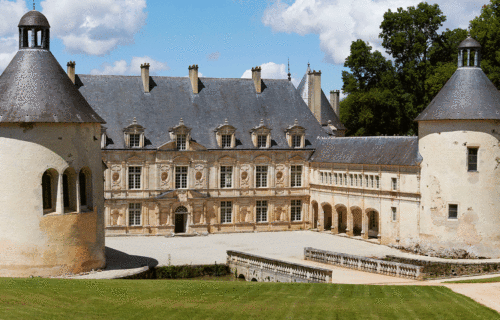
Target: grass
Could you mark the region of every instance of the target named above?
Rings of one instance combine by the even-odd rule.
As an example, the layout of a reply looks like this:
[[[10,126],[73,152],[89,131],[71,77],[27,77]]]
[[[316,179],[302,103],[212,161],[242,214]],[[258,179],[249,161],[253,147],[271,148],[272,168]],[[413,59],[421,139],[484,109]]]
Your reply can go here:
[[[500,282],[500,277],[492,277],[492,278],[474,279],[461,280],[453,281],[447,281],[444,283],[489,283]]]
[[[175,280],[171,281],[157,280],[73,280],[36,278],[28,279],[18,279],[0,278],[0,319],[184,319],[448,319],[499,319],[498,313],[444,287],[424,286],[378,286],[356,285],[231,282]]]

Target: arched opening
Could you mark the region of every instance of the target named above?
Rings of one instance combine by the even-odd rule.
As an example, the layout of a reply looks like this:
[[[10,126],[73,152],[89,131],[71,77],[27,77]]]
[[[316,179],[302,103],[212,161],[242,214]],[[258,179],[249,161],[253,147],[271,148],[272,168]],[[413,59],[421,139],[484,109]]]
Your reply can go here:
[[[344,206],[340,206],[335,210],[337,210],[338,218],[338,232],[341,233],[346,233],[347,225],[347,208]]]
[[[67,168],[63,174],[63,196],[64,212],[73,212],[77,210],[76,199],[76,174],[73,168]]]
[[[92,210],[93,208],[92,175],[90,169],[86,168],[82,168],[79,173],[79,191],[81,211]]]
[[[368,237],[373,238],[377,238],[379,234],[379,216],[378,212],[374,210],[371,210],[367,213],[368,217]]]
[[[246,280],[244,275],[242,274],[241,273],[238,277],[239,280]]]
[[[353,222],[353,235],[356,236],[361,236],[362,228],[362,213],[361,209],[357,207],[353,207],[351,210]]]
[[[174,232],[177,233],[185,233],[186,231],[187,216],[188,210],[183,206],[179,206],[175,211],[175,225]]]
[[[53,169],[48,169],[43,173],[42,178],[42,205],[44,214],[56,211],[57,191],[57,184],[58,172]]]
[[[257,282],[259,281],[255,278],[253,278],[252,277],[251,282]]]
[[[324,229],[330,231],[332,227],[332,209],[331,205],[327,204],[325,204],[324,206],[323,204],[324,218]]]
[[[318,203],[315,201],[313,201],[312,204],[313,213],[312,217],[313,229],[316,229],[318,226]]]

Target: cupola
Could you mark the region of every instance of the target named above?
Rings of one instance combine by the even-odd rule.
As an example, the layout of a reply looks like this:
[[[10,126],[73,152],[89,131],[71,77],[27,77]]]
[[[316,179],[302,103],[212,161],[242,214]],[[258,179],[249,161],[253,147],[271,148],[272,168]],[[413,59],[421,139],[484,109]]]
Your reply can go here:
[[[480,67],[480,52],[481,46],[479,42],[471,37],[469,32],[468,37],[460,43],[458,47],[459,51],[458,58],[458,67]]]
[[[50,50],[50,26],[45,16],[41,13],[35,10],[32,10],[24,15],[21,19],[18,26],[19,28],[19,49],[41,49]]]

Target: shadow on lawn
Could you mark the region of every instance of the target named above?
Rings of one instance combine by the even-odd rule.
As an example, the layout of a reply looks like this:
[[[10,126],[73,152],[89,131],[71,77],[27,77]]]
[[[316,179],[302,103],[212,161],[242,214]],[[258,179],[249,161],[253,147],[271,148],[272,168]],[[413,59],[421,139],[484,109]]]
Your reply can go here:
[[[106,266],[105,270],[115,270],[132,269],[147,266],[150,268],[154,268],[158,265],[158,261],[156,259],[148,257],[134,255],[130,255],[121,251],[117,250],[107,247],[105,247],[106,261]]]

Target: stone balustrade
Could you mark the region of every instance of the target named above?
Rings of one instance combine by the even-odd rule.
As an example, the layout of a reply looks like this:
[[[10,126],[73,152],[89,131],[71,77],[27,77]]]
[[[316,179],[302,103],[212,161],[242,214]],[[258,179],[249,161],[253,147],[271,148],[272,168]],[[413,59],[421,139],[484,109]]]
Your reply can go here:
[[[394,262],[386,261],[341,253],[322,250],[306,247],[304,250],[304,254],[305,260],[310,260],[328,264],[330,264],[362,271],[383,274],[391,276],[422,280],[423,276],[422,271],[423,267],[419,266]]]
[[[308,266],[264,257],[237,251],[227,250],[227,262],[232,272],[241,277],[242,276],[248,281],[271,282],[300,282],[323,283],[330,283],[332,278],[332,270]]]

